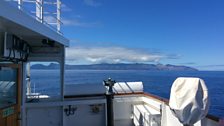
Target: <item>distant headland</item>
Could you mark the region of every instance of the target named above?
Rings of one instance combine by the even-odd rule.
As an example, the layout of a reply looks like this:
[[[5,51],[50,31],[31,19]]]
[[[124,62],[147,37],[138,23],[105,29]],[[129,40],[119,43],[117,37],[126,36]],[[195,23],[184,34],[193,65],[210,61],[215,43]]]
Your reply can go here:
[[[197,69],[190,67],[186,66],[182,66],[166,64],[167,65],[159,64],[140,64],[142,63],[130,64],[120,63],[116,64],[112,64],[102,63],[104,64],[100,64],[84,65],[65,65],[65,69],[70,70],[141,70],[158,71],[198,71]],[[31,69],[59,69],[59,64],[53,63],[52,63],[48,65],[38,64],[36,64],[31,66]]]

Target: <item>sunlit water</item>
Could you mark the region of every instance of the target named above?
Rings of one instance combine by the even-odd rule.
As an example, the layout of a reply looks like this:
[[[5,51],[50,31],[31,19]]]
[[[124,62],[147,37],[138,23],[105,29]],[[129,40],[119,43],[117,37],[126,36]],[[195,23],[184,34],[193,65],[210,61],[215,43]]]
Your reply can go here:
[[[199,71],[189,72],[185,72],[163,71],[153,71],[155,72],[140,70],[83,70],[66,70],[65,75],[65,84],[102,84],[102,81],[110,77],[117,81],[117,82],[122,81],[142,81],[144,84],[144,91],[166,98],[169,98],[170,90],[171,86],[173,82],[176,78],[181,76],[188,77],[199,77],[204,79],[209,90],[210,97],[211,101],[211,104],[209,112],[210,114],[215,115],[219,117],[224,117],[224,72]],[[35,91],[43,94],[47,94],[51,96],[55,95],[59,95],[59,70],[31,70],[31,76],[34,76],[31,78],[32,84],[32,91],[34,91],[34,84],[35,86]]]

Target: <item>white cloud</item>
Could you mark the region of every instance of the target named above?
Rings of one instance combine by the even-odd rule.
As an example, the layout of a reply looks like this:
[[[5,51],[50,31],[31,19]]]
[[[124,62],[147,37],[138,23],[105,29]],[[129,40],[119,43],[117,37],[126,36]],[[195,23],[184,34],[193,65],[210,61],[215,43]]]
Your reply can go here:
[[[97,27],[101,26],[101,23],[99,22],[81,22],[81,21],[77,19],[73,19],[72,21],[72,19],[62,18],[61,21],[63,26],[69,26],[82,27],[86,28]],[[55,25],[56,25],[57,21],[56,17],[50,16],[45,16],[44,19],[44,21],[48,23],[48,24]]]
[[[150,53],[136,49],[132,49],[120,47],[94,47],[90,48],[84,47],[71,47],[73,48],[68,48],[66,51],[66,60],[71,63],[82,63],[86,64],[97,63],[142,63],[157,62],[164,58],[166,58],[166,56],[162,56],[164,55]]]
[[[97,2],[94,0],[84,0],[84,3],[89,6],[96,7],[101,6],[101,3]]]
[[[62,21],[63,25],[67,26],[71,26],[84,27],[94,27],[101,26],[101,23],[99,22],[81,22],[80,20],[74,19],[73,20],[65,18],[62,18]]]
[[[64,12],[71,12],[73,10],[67,6],[68,5],[62,4],[61,5],[61,10]]]
[[[70,26],[81,26],[82,23],[77,20],[71,20],[66,18],[62,18],[61,20],[63,24],[63,25]],[[57,21],[55,17],[51,16],[45,16],[44,19],[47,23],[56,23],[56,21]]]
[[[50,24],[52,23],[56,23],[57,22],[56,17],[50,16],[44,16],[44,21]]]

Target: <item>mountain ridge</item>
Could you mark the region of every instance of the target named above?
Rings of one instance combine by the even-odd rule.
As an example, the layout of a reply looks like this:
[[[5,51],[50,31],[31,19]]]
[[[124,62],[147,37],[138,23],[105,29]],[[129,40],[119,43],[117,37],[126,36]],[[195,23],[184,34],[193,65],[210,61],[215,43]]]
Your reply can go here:
[[[129,64],[121,63],[115,64],[101,63],[103,64],[99,64],[83,65],[70,65],[66,64],[65,67],[65,69],[74,70],[143,70],[160,71],[198,71],[197,69],[187,66],[183,66],[167,64],[166,65],[160,64],[140,64],[142,63]],[[60,68],[59,64],[53,63],[52,63],[48,65],[38,64],[36,64],[31,66],[31,69],[58,69]]]

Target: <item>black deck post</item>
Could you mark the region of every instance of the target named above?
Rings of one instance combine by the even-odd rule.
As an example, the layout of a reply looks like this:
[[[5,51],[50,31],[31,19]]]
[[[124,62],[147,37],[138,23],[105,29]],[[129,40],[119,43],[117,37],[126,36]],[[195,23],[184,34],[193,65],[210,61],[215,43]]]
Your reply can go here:
[[[113,87],[116,82],[110,78],[108,80],[104,80],[104,85],[109,87],[109,89],[106,94],[107,106],[107,125],[110,126],[114,126],[114,120],[113,105],[113,100],[114,96]]]

